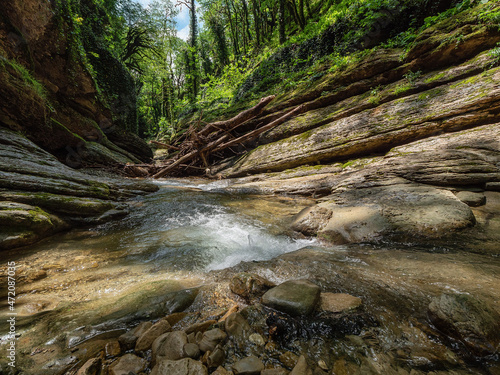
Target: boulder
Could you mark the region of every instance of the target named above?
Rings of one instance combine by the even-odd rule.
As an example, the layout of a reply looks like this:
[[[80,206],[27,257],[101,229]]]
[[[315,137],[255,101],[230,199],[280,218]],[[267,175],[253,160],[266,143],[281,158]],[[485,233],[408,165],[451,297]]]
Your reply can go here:
[[[129,375],[130,372],[137,373],[141,371],[145,370],[147,364],[146,360],[135,355],[129,353],[121,357],[109,367],[109,375]]]
[[[203,366],[201,362],[194,360],[190,358],[185,359],[177,360],[170,360],[164,359],[158,362],[154,367],[150,375],[208,375],[207,367]]]
[[[262,298],[262,303],[265,305],[294,316],[308,315],[312,313],[319,301],[320,297],[320,289],[318,286],[307,280],[290,280],[275,287],[266,292]]]
[[[167,332],[171,330],[171,327],[167,320],[161,319],[142,334],[137,341],[135,348],[135,351],[144,351],[150,349],[153,343],[158,337]]]
[[[185,356],[194,359],[198,359],[200,356],[200,349],[198,345],[194,343],[186,343],[183,348]]]
[[[500,314],[486,302],[467,294],[449,294],[447,293],[433,299],[429,305],[428,311],[430,320],[439,329],[446,334],[462,342],[477,355],[487,355],[495,353],[500,343]]]
[[[262,370],[264,370],[264,365],[260,359],[255,356],[250,356],[237,361],[233,366],[233,371],[235,375],[260,375]]]
[[[114,341],[108,342],[105,346],[105,356],[108,358],[113,358],[118,356],[121,354],[121,350],[120,343],[116,340],[112,340]]]

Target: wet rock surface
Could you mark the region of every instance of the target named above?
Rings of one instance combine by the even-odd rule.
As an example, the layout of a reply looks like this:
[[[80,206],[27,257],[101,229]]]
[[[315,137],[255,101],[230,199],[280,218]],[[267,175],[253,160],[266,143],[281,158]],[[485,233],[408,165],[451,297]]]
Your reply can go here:
[[[54,156],[43,150],[21,135],[0,126],[0,249],[4,249],[29,245],[55,233],[77,226],[100,223],[125,216],[128,206],[118,201],[140,194],[157,191],[157,187],[148,183],[115,178],[96,178],[70,168],[57,160]]]
[[[287,313],[293,316],[308,315],[314,310],[319,301],[320,295],[320,289],[318,286],[307,280],[291,280],[271,289],[262,296],[262,303],[265,305]]]

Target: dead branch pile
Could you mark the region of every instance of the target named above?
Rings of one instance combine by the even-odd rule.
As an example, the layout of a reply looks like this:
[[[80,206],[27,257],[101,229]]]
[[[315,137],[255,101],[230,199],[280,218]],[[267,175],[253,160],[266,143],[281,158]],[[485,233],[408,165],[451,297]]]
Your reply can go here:
[[[274,127],[303,112],[305,106],[301,105],[286,112],[276,119],[272,120],[258,122],[256,127],[251,128],[242,134],[238,134],[237,128],[243,128],[248,125],[260,115],[264,109],[276,96],[270,96],[262,98],[258,104],[251,108],[241,112],[233,118],[227,120],[210,123],[204,126],[200,131],[195,130],[200,125],[201,120],[195,125],[190,126],[187,132],[184,140],[180,145],[176,146],[164,144],[160,142],[153,142],[168,149],[177,151],[175,155],[167,160],[153,172],[153,178],[160,178],[168,174],[173,175],[186,174],[187,169],[197,169],[204,172],[208,170],[210,166],[209,162],[213,160],[220,160],[222,155],[221,151],[230,149],[233,146],[243,145],[247,142],[254,140],[262,133]]]

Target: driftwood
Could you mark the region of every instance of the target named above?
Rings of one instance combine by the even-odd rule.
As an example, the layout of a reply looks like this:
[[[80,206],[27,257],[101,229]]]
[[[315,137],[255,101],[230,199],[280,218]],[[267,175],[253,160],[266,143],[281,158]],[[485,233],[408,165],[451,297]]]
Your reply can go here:
[[[152,143],[169,149],[176,150],[180,150],[180,148],[175,146],[171,145],[161,142],[153,140],[151,140],[150,143]]]
[[[193,168],[202,171],[210,168],[209,160],[221,159],[226,156],[231,152],[236,153],[229,147],[239,145],[243,146],[247,142],[255,139],[261,134],[303,112],[305,108],[303,104],[290,110],[279,117],[265,118],[258,122],[259,116],[263,111],[266,105],[270,103],[274,98],[274,96],[270,96],[261,99],[257,105],[240,113],[236,116],[228,120],[215,122],[207,124],[198,132],[194,129],[201,123],[201,116],[196,125],[191,125],[183,142],[178,146],[171,146],[170,148],[180,151],[175,156],[166,161],[165,165],[153,175],[153,178],[160,178],[170,173],[179,173],[179,170],[184,170],[189,168]],[[248,129],[245,134],[236,134],[235,130],[239,128]],[[153,142],[162,145],[161,142]],[[219,153],[226,149],[225,153]]]

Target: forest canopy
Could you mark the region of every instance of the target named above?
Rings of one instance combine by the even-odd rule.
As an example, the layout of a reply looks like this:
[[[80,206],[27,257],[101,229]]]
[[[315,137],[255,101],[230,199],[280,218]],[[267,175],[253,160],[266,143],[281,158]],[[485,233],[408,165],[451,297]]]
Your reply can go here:
[[[487,1],[483,0],[353,0],[152,0],[146,8],[132,0],[74,0],[66,2],[57,0],[62,17],[72,26],[77,46],[77,53],[91,72],[106,51],[120,61],[133,78],[133,88],[137,96],[137,126],[132,130],[142,137],[173,140],[185,131],[189,123],[197,119],[206,121],[215,119],[223,112],[231,114],[255,104],[262,97],[292,90],[300,83],[312,81],[323,74],[343,68],[374,48],[399,48],[403,51],[413,43],[419,32],[439,21]],[[186,41],[178,37],[175,17],[183,8],[188,10],[190,31]],[[97,80],[102,90],[106,91],[106,79]]]

